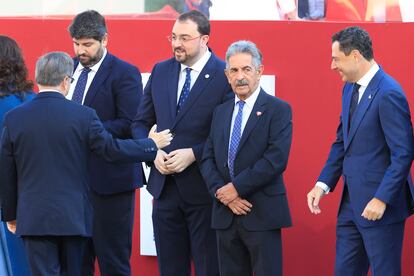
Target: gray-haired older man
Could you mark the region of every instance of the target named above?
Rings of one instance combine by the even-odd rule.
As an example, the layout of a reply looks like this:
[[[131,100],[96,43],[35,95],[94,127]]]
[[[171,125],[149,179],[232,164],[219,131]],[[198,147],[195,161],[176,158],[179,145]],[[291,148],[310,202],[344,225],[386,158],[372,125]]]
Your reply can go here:
[[[91,152],[97,153],[108,161],[130,162],[137,161],[150,161],[155,159],[157,149],[168,145],[172,139],[168,131],[157,133],[152,131],[149,136],[153,139],[131,140],[121,140],[113,139],[111,134],[105,131],[94,110],[65,99],[70,85],[73,68],[73,61],[66,53],[52,52],[41,57],[36,64],[36,81],[41,91],[34,100],[11,111],[5,117],[1,138],[0,175],[0,192],[2,221],[7,221],[10,231],[22,236],[28,257],[32,275],[80,275],[82,253],[86,239],[92,235],[92,210],[89,198],[88,177],[88,160]]]
[[[283,173],[287,165],[292,135],[291,108],[286,102],[269,95],[260,87],[259,82],[263,71],[262,56],[254,43],[247,41],[237,41],[229,47],[226,54],[226,68],[225,72],[235,94],[235,101],[229,101],[217,107],[214,114],[210,134],[205,147],[202,165],[202,172],[210,192],[216,199],[213,208],[212,227],[217,230],[220,276],[252,276],[282,275],[282,261],[281,228],[291,226],[291,221],[283,178]]]

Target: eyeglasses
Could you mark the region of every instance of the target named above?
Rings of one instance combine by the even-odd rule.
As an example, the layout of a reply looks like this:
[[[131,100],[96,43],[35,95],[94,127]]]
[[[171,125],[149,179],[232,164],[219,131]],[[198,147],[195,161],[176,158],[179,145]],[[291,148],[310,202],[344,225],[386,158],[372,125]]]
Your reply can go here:
[[[72,77],[68,75],[69,76],[67,76],[70,81],[70,83],[73,83],[75,79]]]
[[[202,35],[195,37],[191,37],[187,35],[182,36],[178,36],[170,35],[166,37],[169,42],[177,42],[185,43],[194,40],[203,36],[204,35]]]

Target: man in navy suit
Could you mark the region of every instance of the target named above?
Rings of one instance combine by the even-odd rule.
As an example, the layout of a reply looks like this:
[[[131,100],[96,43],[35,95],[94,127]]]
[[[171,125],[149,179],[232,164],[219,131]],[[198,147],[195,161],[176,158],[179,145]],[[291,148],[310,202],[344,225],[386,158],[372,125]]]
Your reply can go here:
[[[220,276],[251,276],[282,275],[282,257],[281,228],[291,226],[291,220],[283,177],[287,165],[292,137],[292,116],[289,104],[266,93],[260,86],[260,79],[263,71],[262,56],[255,44],[249,41],[237,41],[229,47],[226,54],[226,75],[236,96],[234,101],[228,101],[215,109],[209,137],[206,143],[202,164],[202,172],[210,193],[215,198],[212,219],[212,227],[217,230]]]
[[[23,238],[31,270],[33,276],[42,275],[81,275],[81,263],[85,240],[92,235],[92,207],[90,202],[88,182],[89,178],[88,163],[91,151],[108,161],[133,162],[155,160],[157,148],[168,145],[171,138],[167,131],[159,134],[150,132],[150,139],[136,140],[118,140],[105,130],[94,110],[69,101],[64,97],[67,93],[70,85],[73,68],[73,62],[70,56],[61,52],[52,52],[40,58],[36,65],[36,78],[40,91],[35,99],[9,112],[5,117],[1,140],[0,173],[0,187],[2,220],[6,221],[10,230]]]
[[[327,161],[314,188],[308,194],[308,203],[311,213],[320,214],[319,203],[324,194],[334,190],[340,177],[343,176],[344,186],[337,222],[337,233],[335,275],[366,275],[370,266],[373,276],[382,275],[386,276],[401,275],[401,257],[405,220],[411,214],[414,191],[410,171],[414,153],[414,138],[408,103],[401,86],[378,66],[373,57],[372,43],[368,33],[359,27],[349,27],[333,35],[332,40],[332,58],[331,69],[337,71],[345,83],[342,98],[342,111],[339,127]]]
[[[104,17],[95,11],[90,10],[79,14],[74,18],[68,30],[73,40],[74,50],[76,55],[74,72],[73,76],[75,80],[67,98],[94,109],[107,131],[117,138],[131,138],[130,125],[135,114],[142,95],[142,86],[141,75],[136,67],[123,61],[112,55],[106,50],[108,36]],[[95,254],[98,260],[100,271],[103,275],[131,275],[130,262],[135,201],[135,189],[143,185],[142,167],[140,163],[118,164],[110,163],[98,156],[92,155],[90,163],[90,181],[92,201],[94,209],[94,221],[93,236],[85,256],[84,269],[84,275],[93,275]]]
[[[224,74],[225,64],[207,47],[210,31],[209,20],[199,11],[191,11],[180,15],[174,25],[170,39],[175,57],[155,65],[145,89],[143,98],[132,126],[133,138],[146,137],[150,126],[156,122],[159,130],[170,129],[174,135],[174,142],[168,147],[157,152],[157,157],[151,170],[147,188],[154,198],[153,213],[153,222],[160,275],[165,276],[183,276],[190,275],[191,257],[194,262],[196,275],[218,276],[217,251],[214,231],[210,227],[212,199],[209,195],[199,167],[205,142],[209,129],[214,108],[229,98],[231,91]]]

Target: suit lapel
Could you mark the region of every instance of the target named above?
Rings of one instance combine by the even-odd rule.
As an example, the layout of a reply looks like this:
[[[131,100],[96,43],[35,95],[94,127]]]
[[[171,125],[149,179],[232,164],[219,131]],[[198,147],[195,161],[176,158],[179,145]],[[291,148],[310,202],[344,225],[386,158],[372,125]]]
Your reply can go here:
[[[223,122],[224,151],[226,158],[225,160],[228,160],[228,153],[230,137],[231,125],[232,118],[235,104],[234,100],[229,100],[224,109],[224,113],[222,118]]]
[[[170,109],[171,113],[171,118],[173,118],[173,122],[176,117],[177,109],[177,91],[180,72],[181,68],[180,63],[174,60],[174,61],[171,66],[171,72],[173,72],[168,75],[169,76],[167,81],[168,83],[167,89],[168,93]]]
[[[177,116],[173,126],[175,126],[187,112],[191,109],[192,105],[196,102],[198,98],[204,91],[206,87],[213,78],[216,73],[216,58],[212,52],[208,61],[200,73],[196,81],[190,91],[189,95]]]
[[[258,122],[265,112],[266,108],[266,98],[267,94],[266,93],[262,88],[254,105],[245,127],[243,131],[236,155],[236,157],[238,153],[254,128]]]
[[[84,105],[89,106],[90,106],[98,90],[102,83],[108,76],[111,71],[113,56],[108,53],[107,54],[97,72],[88,90],[84,101]]]
[[[380,69],[375,75],[368,85],[355,111],[351,122],[349,122],[351,125],[347,139],[343,141],[345,141],[345,150],[348,148],[365,114],[372,102],[375,96],[379,89],[379,84],[383,77],[383,71]]]
[[[344,98],[342,110],[343,110],[342,115],[343,127],[343,131],[344,141],[347,141],[348,137],[349,121],[349,115],[350,105],[352,97],[352,91],[353,87],[354,86],[350,85],[345,89],[347,89],[344,93]]]

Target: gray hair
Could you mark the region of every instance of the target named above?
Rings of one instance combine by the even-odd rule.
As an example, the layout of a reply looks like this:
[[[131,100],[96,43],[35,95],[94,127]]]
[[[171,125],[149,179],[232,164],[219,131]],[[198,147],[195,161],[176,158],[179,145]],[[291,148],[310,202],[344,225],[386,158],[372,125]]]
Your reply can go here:
[[[229,58],[237,54],[242,53],[248,54],[252,56],[252,61],[254,66],[257,68],[262,65],[262,55],[260,51],[254,43],[250,41],[245,40],[241,40],[235,42],[230,45],[226,53],[226,67],[228,70],[229,66]]]
[[[67,53],[63,52],[50,52],[40,57],[36,62],[35,77],[36,82],[40,85],[47,86],[58,86],[63,81],[66,76],[71,76],[73,71],[74,64],[72,59]]]

